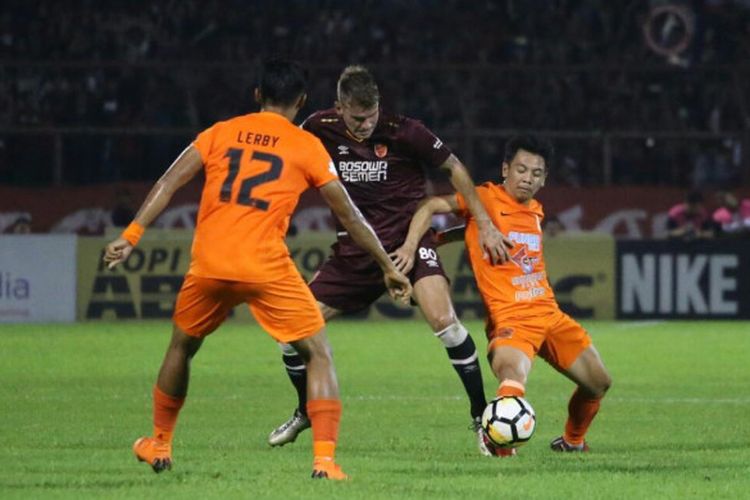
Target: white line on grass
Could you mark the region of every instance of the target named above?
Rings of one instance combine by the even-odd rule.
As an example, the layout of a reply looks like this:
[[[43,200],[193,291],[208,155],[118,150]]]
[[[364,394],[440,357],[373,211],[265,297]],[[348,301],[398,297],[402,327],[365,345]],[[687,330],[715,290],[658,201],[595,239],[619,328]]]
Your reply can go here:
[[[615,398],[605,398],[605,401],[609,401],[617,403],[644,403],[667,404],[727,404],[746,405],[750,404],[750,398],[657,398],[619,398],[613,397]]]
[[[644,328],[658,325],[664,323],[664,320],[652,320],[648,321],[631,321],[619,323],[616,326],[617,329],[631,329]]]
[[[750,405],[750,398],[660,398],[656,397],[652,398],[640,398],[607,397],[604,401],[615,403],[643,403],[666,404],[723,404]],[[359,396],[347,397],[343,399],[358,401],[409,401],[444,400],[448,401],[463,400],[465,396],[413,396],[391,395],[357,395]],[[563,398],[539,398],[544,399],[567,400],[567,396]]]

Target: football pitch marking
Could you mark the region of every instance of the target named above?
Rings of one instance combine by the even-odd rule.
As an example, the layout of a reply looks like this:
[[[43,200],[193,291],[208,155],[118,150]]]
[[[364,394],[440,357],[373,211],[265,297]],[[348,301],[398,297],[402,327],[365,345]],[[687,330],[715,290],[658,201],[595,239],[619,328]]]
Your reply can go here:
[[[642,321],[628,321],[615,324],[615,328],[620,329],[631,329],[644,328],[654,326],[661,324],[665,322],[664,320],[646,320]]]
[[[750,405],[750,398],[661,398],[657,397],[651,398],[647,398],[605,397],[604,401],[608,402],[628,404],[633,403],[685,404],[723,404]],[[450,401],[463,400],[465,396],[411,396],[389,395],[358,395],[360,396],[346,397],[342,399],[353,401],[414,401],[439,400]],[[538,399],[554,399],[562,401],[568,401],[568,396],[556,398],[543,397]]]

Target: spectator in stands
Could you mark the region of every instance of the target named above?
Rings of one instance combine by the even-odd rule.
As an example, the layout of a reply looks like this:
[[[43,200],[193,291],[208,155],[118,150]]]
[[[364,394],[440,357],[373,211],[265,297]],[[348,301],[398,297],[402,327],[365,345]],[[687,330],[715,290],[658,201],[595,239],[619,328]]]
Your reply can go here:
[[[717,194],[719,206],[713,213],[712,218],[720,235],[727,236],[750,235],[750,197],[739,201],[731,192],[725,191],[721,191]]]
[[[10,212],[8,213],[0,213],[0,233],[7,234],[27,234],[31,233],[31,225],[32,217],[29,212]]]
[[[667,223],[668,239],[676,239],[687,240],[712,238],[714,234],[713,225],[705,206],[703,194],[698,191],[692,191],[687,194],[685,201],[674,206],[669,210]]]
[[[22,215],[9,227],[8,232],[14,234],[28,234],[32,232],[31,223],[31,219],[30,215]]]
[[[316,61],[310,109],[326,108],[333,97],[324,98],[337,76],[332,69],[357,60],[397,67],[391,83],[384,83],[384,95],[402,111],[428,122],[443,136],[468,143],[476,138],[461,131],[481,129],[540,129],[570,132],[650,129],[723,133],[745,129],[746,111],[735,103],[750,100],[740,69],[750,54],[750,1],[691,2],[699,28],[690,59],[695,64],[722,63],[723,70],[693,73],[659,71],[665,59],[646,46],[642,36],[644,15],[658,2],[588,0],[529,2],[490,0],[483,2],[442,1],[439,9],[423,8],[431,2],[352,0],[344,9],[341,2],[265,2],[259,11],[253,2],[232,2],[232,16],[226,16],[225,2],[140,2],[141,8],[113,0],[65,2],[65,9],[54,8],[55,2],[4,1],[0,19],[0,71],[0,124],[7,128],[76,127],[185,128],[185,135],[174,139],[179,145],[196,130],[250,107],[249,99],[236,98],[252,79],[236,66],[268,52],[293,52],[298,59]],[[149,179],[158,174],[149,170],[163,155],[171,158],[175,150],[168,142],[145,133],[125,140],[118,134],[91,139],[84,134],[63,135],[63,146],[65,181],[79,183]],[[664,178],[664,164],[683,164],[659,144],[623,153],[623,139],[612,142],[615,180],[633,183],[688,183],[687,175]],[[740,142],[693,156],[692,186],[724,188],[739,179]],[[590,152],[584,152],[590,139],[576,139],[566,148],[572,159],[551,172],[550,181],[576,185],[596,184]],[[5,140],[13,155],[29,164],[29,155],[44,155],[47,163],[56,155],[52,140],[17,135]],[[0,182],[39,181],[28,173],[9,173],[0,166]],[[482,154],[481,144],[470,163],[475,165],[492,164],[495,156]],[[442,36],[443,18],[462,28],[449,37]],[[642,63],[658,68],[654,71],[639,71]],[[669,22],[663,28],[677,30]]]

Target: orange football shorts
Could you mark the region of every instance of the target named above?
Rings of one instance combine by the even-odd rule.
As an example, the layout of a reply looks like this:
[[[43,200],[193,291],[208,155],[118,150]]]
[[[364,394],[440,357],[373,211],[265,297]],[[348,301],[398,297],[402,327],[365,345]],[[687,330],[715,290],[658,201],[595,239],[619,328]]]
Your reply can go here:
[[[532,361],[537,354],[553,366],[563,369],[569,368],[578,357],[591,343],[591,338],[584,328],[569,316],[558,309],[552,309],[537,314],[521,317],[502,319],[492,318],[487,325],[488,351],[490,355],[494,349],[503,346],[509,346],[523,351]]]
[[[187,334],[196,337],[203,338],[218,328],[237,304],[246,303],[261,327],[277,341],[287,343],[309,337],[320,331],[325,324],[317,303],[305,282],[299,274],[294,272],[282,279],[261,283],[249,283],[198,277],[191,274],[187,274],[177,298],[173,318],[176,325]]]

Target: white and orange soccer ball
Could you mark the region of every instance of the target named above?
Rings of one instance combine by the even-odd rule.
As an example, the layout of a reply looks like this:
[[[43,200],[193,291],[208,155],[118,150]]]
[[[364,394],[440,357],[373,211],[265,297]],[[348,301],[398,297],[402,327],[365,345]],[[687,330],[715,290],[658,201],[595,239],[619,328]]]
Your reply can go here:
[[[499,448],[513,448],[523,445],[532,437],[535,430],[536,422],[535,412],[530,404],[524,398],[516,396],[508,396],[506,397],[499,397],[491,401],[485,409],[482,416],[481,425],[490,443]]]

